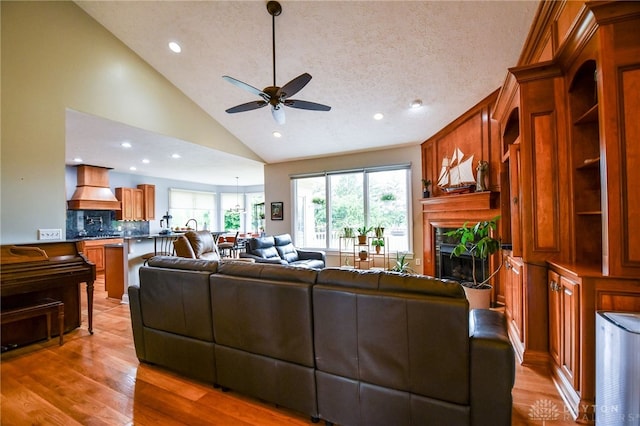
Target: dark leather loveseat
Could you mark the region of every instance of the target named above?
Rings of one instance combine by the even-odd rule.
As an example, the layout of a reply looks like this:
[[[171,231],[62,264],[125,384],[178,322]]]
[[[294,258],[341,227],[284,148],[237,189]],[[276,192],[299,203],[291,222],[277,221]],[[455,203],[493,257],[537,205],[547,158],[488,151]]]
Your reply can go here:
[[[193,378],[224,387],[304,413],[315,419],[347,425],[509,425],[511,421],[511,391],[514,381],[514,358],[503,315],[495,311],[473,310],[470,315],[463,290],[458,283],[425,277],[386,272],[369,272],[329,268],[321,270],[255,263],[207,261],[154,256],[140,271],[140,285],[129,287],[130,307],[136,353],[141,361],[156,364]]]
[[[289,265],[318,269],[324,268],[326,263],[326,254],[322,251],[303,250],[295,248],[289,234],[281,234],[281,235],[252,238],[247,241],[246,248],[246,252],[240,254],[240,258],[251,258],[260,263],[269,263]]]

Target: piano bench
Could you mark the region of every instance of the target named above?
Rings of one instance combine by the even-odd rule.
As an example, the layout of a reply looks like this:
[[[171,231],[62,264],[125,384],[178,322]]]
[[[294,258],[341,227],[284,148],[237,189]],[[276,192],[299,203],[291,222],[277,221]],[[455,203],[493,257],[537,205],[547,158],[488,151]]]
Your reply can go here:
[[[64,323],[64,303],[53,299],[47,298],[39,301],[35,304],[16,308],[8,310],[4,310],[0,312],[1,324],[4,324],[45,315],[47,323],[47,340],[50,340],[51,336],[51,315],[57,313],[59,324],[59,346],[63,345]]]

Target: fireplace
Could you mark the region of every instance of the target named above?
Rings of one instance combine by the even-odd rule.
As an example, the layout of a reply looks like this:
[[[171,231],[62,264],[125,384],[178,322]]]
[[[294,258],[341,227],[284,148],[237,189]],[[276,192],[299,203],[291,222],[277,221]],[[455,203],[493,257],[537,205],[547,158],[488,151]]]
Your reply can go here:
[[[451,257],[455,244],[441,243],[437,249],[439,253],[437,260],[438,264],[438,277],[463,282],[473,282],[473,260],[471,256],[467,254]],[[481,259],[475,258],[476,278],[478,282],[485,281],[487,274],[487,259]]]

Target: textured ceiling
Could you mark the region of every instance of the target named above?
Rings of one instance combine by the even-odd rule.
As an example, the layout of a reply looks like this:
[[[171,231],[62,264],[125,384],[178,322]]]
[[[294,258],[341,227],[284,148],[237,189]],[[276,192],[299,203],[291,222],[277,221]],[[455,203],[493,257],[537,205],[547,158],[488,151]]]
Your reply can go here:
[[[266,1],[142,1],[138,2],[80,1],[79,5],[268,163],[421,143],[501,85],[509,67],[516,64],[538,5],[538,1],[282,1],[282,14],[276,18],[277,86],[307,71],[314,79],[293,98],[331,105],[331,112],[316,112],[286,108],[286,125],[277,125],[268,108],[228,115],[224,109],[259,98],[223,80],[222,75],[228,75],[260,89],[273,84],[271,37],[271,18],[266,9]],[[178,41],[183,53],[174,54],[166,48],[169,41]],[[411,110],[408,104],[415,99],[422,99],[423,109]],[[372,116],[379,112],[386,116],[382,121],[374,121]],[[283,138],[274,139],[273,130],[281,131]]]

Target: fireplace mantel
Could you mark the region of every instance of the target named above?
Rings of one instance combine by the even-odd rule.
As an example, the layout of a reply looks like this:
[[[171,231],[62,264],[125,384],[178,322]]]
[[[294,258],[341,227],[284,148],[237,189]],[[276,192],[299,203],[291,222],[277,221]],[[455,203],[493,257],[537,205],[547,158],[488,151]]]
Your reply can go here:
[[[422,199],[421,202],[423,206],[423,212],[456,211],[483,210],[491,210],[495,205],[499,193],[490,191],[484,191],[471,193],[448,195],[430,198]]]

